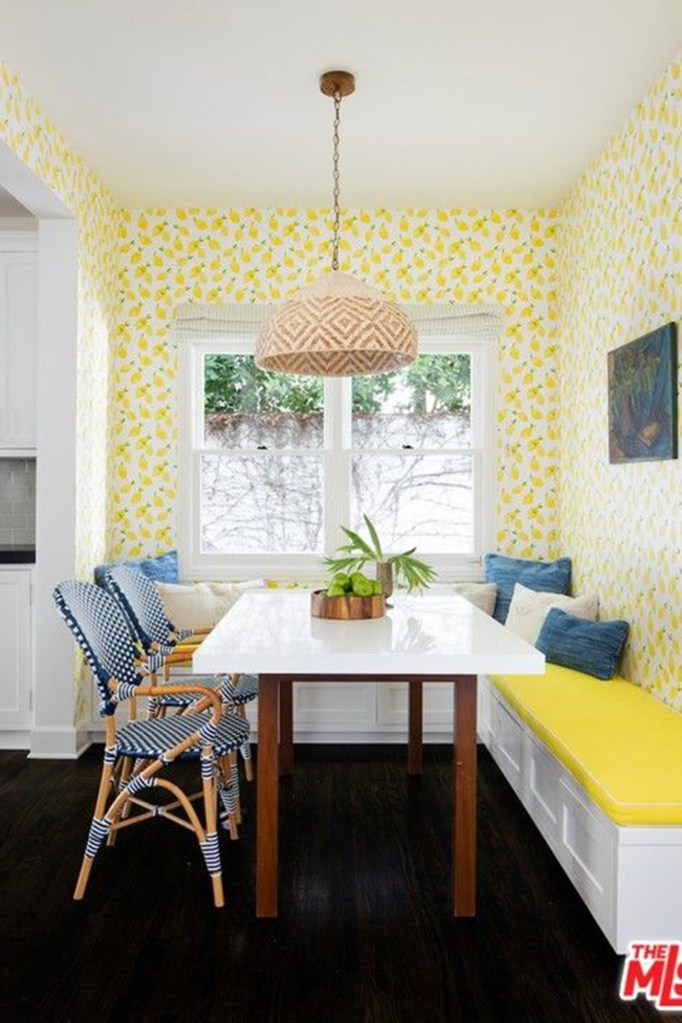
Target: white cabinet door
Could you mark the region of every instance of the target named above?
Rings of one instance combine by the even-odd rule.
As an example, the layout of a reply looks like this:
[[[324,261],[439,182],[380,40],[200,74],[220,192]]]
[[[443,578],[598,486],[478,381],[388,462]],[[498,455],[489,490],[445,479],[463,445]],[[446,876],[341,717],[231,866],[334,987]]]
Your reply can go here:
[[[37,318],[37,253],[33,251],[5,251],[2,245],[9,245],[0,234],[0,448],[4,452],[33,450],[36,444]]]
[[[0,568],[0,648],[2,652],[2,670],[0,674],[0,729],[20,730],[30,727],[31,657],[31,589],[32,569],[8,569]]]
[[[454,691],[452,683],[425,682],[422,689],[423,697],[423,718],[424,732],[435,731],[452,731],[454,718]],[[408,684],[403,682],[378,682],[378,724],[407,727],[408,722]]]
[[[365,731],[374,727],[376,714],[375,705],[375,685],[370,683],[340,681],[319,683],[311,682],[299,682],[294,684],[294,732],[319,731]]]

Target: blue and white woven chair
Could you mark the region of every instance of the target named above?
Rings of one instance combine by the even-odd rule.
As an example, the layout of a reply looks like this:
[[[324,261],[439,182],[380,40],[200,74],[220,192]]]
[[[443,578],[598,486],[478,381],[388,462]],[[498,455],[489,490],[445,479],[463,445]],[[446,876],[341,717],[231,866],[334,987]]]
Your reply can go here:
[[[159,816],[195,832],[212,882],[215,907],[224,905],[222,878],[217,828],[217,800],[219,796],[235,824],[236,820],[231,778],[223,774],[221,761],[249,739],[249,723],[234,715],[223,715],[220,695],[213,689],[197,684],[172,686],[173,692],[202,700],[195,713],[148,720],[133,720],[117,731],[114,716],[118,704],[140,696],[158,697],[161,688],[150,684],[135,650],[127,622],[115,600],[104,589],[85,582],[68,581],[56,586],[53,595],[57,608],[81,648],[94,675],[102,700],[101,711],[105,721],[105,744],[103,768],[97,798],[74,898],[83,899],[94,858],[103,840],[120,829]],[[193,760],[200,761],[202,789],[188,796],[178,785],[159,775],[176,761]],[[141,795],[152,788],[172,794],[169,802],[153,802]],[[201,822],[192,802],[203,797],[205,824]],[[177,816],[183,810],[187,817]]]
[[[187,663],[192,651],[181,648],[182,640],[193,634],[193,630],[176,628],[168,619],[165,608],[153,581],[134,569],[124,566],[118,566],[109,570],[105,577],[105,586],[119,604],[129,622],[135,638],[153,666],[162,664],[164,673],[164,687],[170,680],[170,667]],[[200,684],[213,687],[219,685],[225,709],[246,720],[245,705],[258,697],[258,678],[251,674],[228,674],[220,677],[192,677]],[[166,707],[191,708],[192,698],[168,693],[158,698],[150,708],[150,715],[165,711]],[[246,742],[240,750],[244,763],[247,780],[252,780],[253,776],[250,743]]]

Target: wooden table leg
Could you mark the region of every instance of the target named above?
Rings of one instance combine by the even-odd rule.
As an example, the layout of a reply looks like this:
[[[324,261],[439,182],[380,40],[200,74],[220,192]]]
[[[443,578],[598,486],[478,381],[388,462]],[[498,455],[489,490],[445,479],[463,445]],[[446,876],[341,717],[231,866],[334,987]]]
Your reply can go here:
[[[280,744],[279,759],[279,769],[281,775],[293,775],[294,758],[293,743],[293,680],[281,680],[279,691],[279,740]]]
[[[278,913],[278,803],[279,789],[278,742],[279,676],[259,674],[257,774],[256,896],[256,917],[276,917]]]
[[[412,775],[421,774],[423,765],[422,760],[423,726],[423,686],[421,681],[410,680],[408,684],[409,688],[409,715],[408,760],[408,773]]]
[[[455,917],[474,917],[476,904],[476,832],[477,826],[476,803],[477,762],[476,755],[476,676],[460,676],[455,683],[455,741],[453,749],[453,909]]]

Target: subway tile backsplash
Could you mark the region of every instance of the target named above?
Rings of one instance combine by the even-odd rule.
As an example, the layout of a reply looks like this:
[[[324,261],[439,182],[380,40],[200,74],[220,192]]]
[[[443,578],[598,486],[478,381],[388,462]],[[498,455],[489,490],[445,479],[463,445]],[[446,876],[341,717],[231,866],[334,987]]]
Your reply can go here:
[[[0,544],[25,544],[30,547],[35,544],[36,470],[36,459],[0,458]]]

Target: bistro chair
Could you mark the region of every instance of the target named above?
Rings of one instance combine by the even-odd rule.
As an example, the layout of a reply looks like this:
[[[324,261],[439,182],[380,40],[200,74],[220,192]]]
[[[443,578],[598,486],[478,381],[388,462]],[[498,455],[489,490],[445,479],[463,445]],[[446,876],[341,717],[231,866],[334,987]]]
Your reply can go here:
[[[154,698],[162,694],[162,688],[148,683],[147,664],[141,662],[130,635],[128,624],[114,598],[100,587],[85,582],[68,581],[56,586],[53,595],[57,608],[79,644],[94,675],[102,701],[101,712],[105,721],[105,744],[102,774],[74,899],[83,899],[94,859],[104,839],[124,828],[159,816],[195,832],[212,882],[215,907],[224,905],[222,878],[217,828],[217,797],[229,811],[231,826],[237,827],[232,778],[222,770],[224,759],[248,740],[249,723],[234,715],[223,715],[220,696],[215,690],[197,683],[170,686],[173,695],[186,695],[199,702],[193,714],[133,721],[116,730],[115,712],[119,704],[143,696]],[[189,795],[161,774],[176,761],[199,761],[202,789]],[[163,790],[173,797],[169,802],[150,801],[151,789]],[[201,820],[192,803],[203,798],[205,824]]]
[[[182,648],[182,639],[202,634],[189,629],[178,629],[168,619],[164,605],[153,581],[134,569],[124,566],[116,566],[106,573],[105,586],[119,604],[129,622],[134,636],[154,668],[161,664],[164,674],[163,688],[171,681],[170,666],[186,664],[192,651]],[[191,677],[201,685],[212,687],[219,686],[223,702],[227,710],[246,720],[245,705],[258,697],[258,680],[256,675],[235,673],[217,677]],[[193,698],[183,694],[166,693],[150,703],[149,716],[164,712],[169,707],[185,709],[192,706]],[[252,781],[253,775],[250,743],[246,741],[240,749],[247,779]]]

